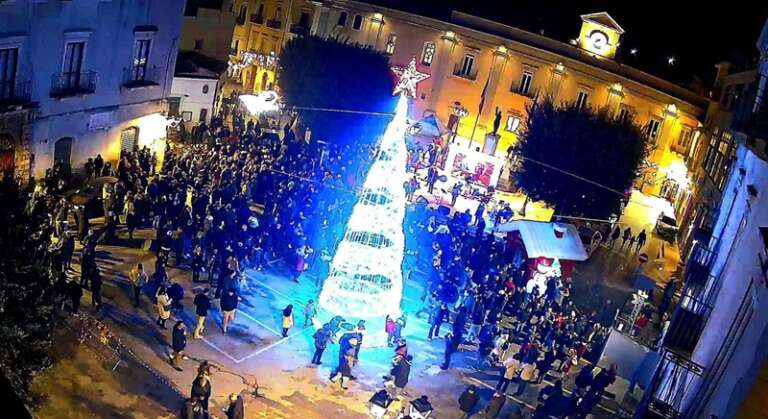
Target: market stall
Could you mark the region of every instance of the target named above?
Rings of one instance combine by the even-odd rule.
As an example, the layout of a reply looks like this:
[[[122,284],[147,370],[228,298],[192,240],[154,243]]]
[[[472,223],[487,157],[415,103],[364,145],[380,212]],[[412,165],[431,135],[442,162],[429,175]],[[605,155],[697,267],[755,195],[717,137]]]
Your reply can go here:
[[[549,279],[555,277],[564,280],[570,280],[576,262],[585,261],[588,257],[578,233],[576,227],[570,224],[545,222],[525,220],[517,220],[496,226],[494,231],[496,235],[506,240],[506,250],[512,257],[513,262],[521,267],[525,266],[527,277],[526,287],[530,293],[537,285],[540,291],[544,290]]]

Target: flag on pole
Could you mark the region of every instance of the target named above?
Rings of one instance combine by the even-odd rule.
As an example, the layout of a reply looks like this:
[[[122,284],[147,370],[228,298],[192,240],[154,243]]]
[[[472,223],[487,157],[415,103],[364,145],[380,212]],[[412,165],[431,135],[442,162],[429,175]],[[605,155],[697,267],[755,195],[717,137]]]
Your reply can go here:
[[[481,94],[481,98],[479,106],[479,114],[482,113],[482,112],[486,98],[489,83],[490,79],[490,71],[487,79]]]

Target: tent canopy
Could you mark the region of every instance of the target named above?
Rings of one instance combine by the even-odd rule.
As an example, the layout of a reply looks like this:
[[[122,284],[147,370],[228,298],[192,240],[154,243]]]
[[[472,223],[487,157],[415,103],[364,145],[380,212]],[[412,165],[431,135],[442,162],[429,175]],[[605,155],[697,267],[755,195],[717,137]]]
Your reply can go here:
[[[421,129],[417,135],[436,138],[449,133],[449,131],[445,125],[433,114],[423,118],[417,123]]]
[[[529,258],[545,257],[551,259],[557,258],[563,260],[582,261],[587,260],[588,256],[583,246],[576,227],[570,224],[542,222],[527,220],[515,220],[500,225],[494,230],[497,235],[503,236],[510,232],[519,232]],[[564,233],[560,238],[556,233],[556,226]]]

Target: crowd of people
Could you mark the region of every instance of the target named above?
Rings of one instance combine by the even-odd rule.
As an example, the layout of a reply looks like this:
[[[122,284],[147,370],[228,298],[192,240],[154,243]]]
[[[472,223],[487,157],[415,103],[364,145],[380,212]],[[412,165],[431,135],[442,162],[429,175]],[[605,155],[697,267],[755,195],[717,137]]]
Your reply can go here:
[[[118,226],[124,226],[131,241],[135,230],[151,228],[154,232],[151,249],[156,255],[153,269],[138,263],[128,274],[133,306],[140,307],[143,295],[149,295],[157,311],[156,325],[163,329],[173,313],[183,312],[184,286],[168,276],[168,266],[191,270],[193,283],[202,283],[193,299],[196,321],[192,338],[202,338],[208,313],[217,303],[223,314],[222,330],[225,334],[235,315],[242,292],[248,285],[243,272],[247,269],[263,270],[269,261],[285,259],[292,269],[291,279],[300,283],[304,271],[314,268],[317,279],[325,276],[333,249],[341,238],[345,220],[355,202],[355,190],[362,183],[366,167],[376,155],[375,144],[305,144],[286,123],[279,134],[264,128],[264,121],[238,124],[232,131],[217,120],[196,133],[194,143],[167,149],[161,165],[156,154],[147,148],[123,154],[114,169],[99,156],[87,161],[84,170],[88,181],[108,176],[116,179],[104,183],[100,194],[105,228],[98,236],[88,224],[93,208],[53,197],[63,189],[66,169],[52,169],[29,203],[29,212],[46,221],[53,242],[38,246],[53,248],[51,263],[60,275],[56,288],[75,314],[84,290],[90,289],[95,309],[101,305],[101,275],[96,259],[96,243],[116,244]],[[445,213],[418,203],[410,206],[405,225],[409,249],[420,249],[410,259],[431,258],[429,278],[422,299],[425,306],[415,315],[425,316],[430,325],[427,340],[445,339],[443,370],[450,368],[457,351],[476,351],[475,370],[499,371],[498,383],[485,411],[489,418],[501,411],[509,384],[516,384],[515,395],[522,395],[529,384],[553,383],[541,390],[537,415],[575,418],[587,415],[617,374],[614,368],[591,372],[608,333],[599,313],[580,314],[570,299],[568,281],[552,277],[543,289],[525,289],[530,273],[526,264],[514,259],[485,227],[484,203],[474,212]],[[336,317],[315,332],[312,363],[320,366],[325,348],[339,341],[338,365],[330,377],[346,388],[358,359],[366,327],[364,321],[340,334],[342,319]],[[388,345],[394,348],[391,373],[387,380],[392,397],[400,396],[408,382],[413,359],[402,333],[408,318],[384,318]],[[211,384],[209,370],[201,367],[184,408],[193,418],[207,415]],[[171,326],[169,362],[180,371],[186,345],[186,325],[179,320]],[[460,410],[470,413],[475,409],[477,388],[470,388],[460,396]],[[80,278],[70,274],[76,239],[83,245]],[[293,305],[282,311],[282,337],[286,337],[295,323]],[[576,387],[566,396],[561,379],[578,370]],[[306,326],[318,312],[311,301],[300,310]],[[415,177],[405,185],[410,200],[419,186]],[[416,262],[405,262],[405,278],[411,279]],[[504,206],[496,217],[509,218],[511,210]],[[462,187],[452,189],[453,205]],[[235,398],[233,404],[239,412],[242,399]],[[68,220],[75,219],[74,233]]]

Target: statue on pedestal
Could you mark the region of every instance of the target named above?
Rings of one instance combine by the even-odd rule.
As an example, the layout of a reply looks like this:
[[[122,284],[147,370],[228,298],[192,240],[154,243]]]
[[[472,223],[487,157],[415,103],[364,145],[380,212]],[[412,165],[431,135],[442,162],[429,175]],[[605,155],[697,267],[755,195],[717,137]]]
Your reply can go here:
[[[502,116],[502,112],[500,111],[499,107],[496,107],[495,114],[495,116],[493,124],[493,134],[494,136],[498,136],[498,131],[501,121]]]

